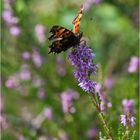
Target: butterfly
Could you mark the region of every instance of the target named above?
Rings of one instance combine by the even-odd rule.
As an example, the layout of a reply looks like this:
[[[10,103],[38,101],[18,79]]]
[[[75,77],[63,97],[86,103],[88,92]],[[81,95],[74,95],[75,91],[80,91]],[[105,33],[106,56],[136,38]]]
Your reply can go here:
[[[53,34],[47,39],[52,40],[53,40],[52,44],[49,46],[50,50],[49,53],[62,53],[60,52],[65,51],[72,47],[73,47],[77,46],[80,42],[80,40],[83,34],[82,32],[79,32],[80,23],[83,12],[83,5],[81,5],[80,9],[77,16],[76,17],[73,21],[72,24],[74,25],[73,30],[65,29],[67,28],[58,25],[54,25],[49,32]]]

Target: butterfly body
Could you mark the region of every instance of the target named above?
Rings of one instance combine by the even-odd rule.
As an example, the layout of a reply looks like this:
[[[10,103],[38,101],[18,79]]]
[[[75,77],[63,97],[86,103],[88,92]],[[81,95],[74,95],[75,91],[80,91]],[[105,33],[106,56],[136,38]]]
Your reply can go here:
[[[67,29],[64,27],[58,25],[54,25],[49,32],[53,34],[47,39],[52,40],[53,40],[52,44],[49,46],[50,50],[49,53],[60,53],[60,52],[68,50],[69,48],[77,46],[80,42],[80,40],[82,36],[82,32],[79,32],[79,28],[80,22],[82,15],[83,7],[82,7],[79,12],[77,17],[75,18],[73,22],[74,26],[74,29],[72,31]]]

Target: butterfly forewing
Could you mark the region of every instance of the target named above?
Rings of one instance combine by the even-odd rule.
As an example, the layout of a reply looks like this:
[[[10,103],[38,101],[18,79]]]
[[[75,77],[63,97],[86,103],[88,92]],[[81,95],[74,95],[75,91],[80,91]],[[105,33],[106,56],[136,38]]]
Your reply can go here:
[[[76,18],[73,20],[72,24],[74,24],[73,32],[76,33],[80,32],[79,31],[80,23],[82,17],[83,11],[83,5],[81,5],[81,7]]]

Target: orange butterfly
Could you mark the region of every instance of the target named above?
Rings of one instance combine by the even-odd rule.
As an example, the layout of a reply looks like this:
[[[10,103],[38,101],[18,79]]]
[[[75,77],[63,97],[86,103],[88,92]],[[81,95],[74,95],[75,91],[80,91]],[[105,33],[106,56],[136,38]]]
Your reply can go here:
[[[80,23],[83,11],[83,5],[82,5],[79,11],[77,16],[76,17],[73,21],[72,24],[74,24],[74,27],[72,31],[69,30],[64,27],[58,26],[60,25],[55,25],[51,28],[50,33],[52,33],[52,35],[47,39],[52,40],[54,40],[50,46],[49,45],[50,50],[49,53],[59,53],[63,51],[65,51],[70,48],[73,47],[77,46],[80,42],[80,40],[82,36],[83,33],[81,32],[79,32]]]

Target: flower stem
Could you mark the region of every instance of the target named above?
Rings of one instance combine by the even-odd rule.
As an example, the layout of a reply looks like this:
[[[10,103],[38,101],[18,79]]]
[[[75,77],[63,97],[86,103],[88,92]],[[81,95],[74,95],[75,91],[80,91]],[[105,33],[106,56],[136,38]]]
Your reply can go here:
[[[113,136],[112,138],[112,134],[105,119],[105,117],[102,112],[99,112],[99,116],[103,124],[104,128],[105,131],[109,139],[110,138],[112,140],[114,140]]]
[[[124,135],[124,140],[129,140],[129,132],[130,134],[129,126],[126,126],[125,137]]]
[[[96,98],[96,95],[98,94],[92,93],[92,98],[93,96],[92,101],[94,104],[98,113],[99,113],[99,116],[103,124],[105,132],[109,139],[110,138],[112,140],[114,140],[114,138],[113,138],[111,130],[110,130],[107,122],[105,117],[100,108],[100,100],[99,102],[98,98]]]

